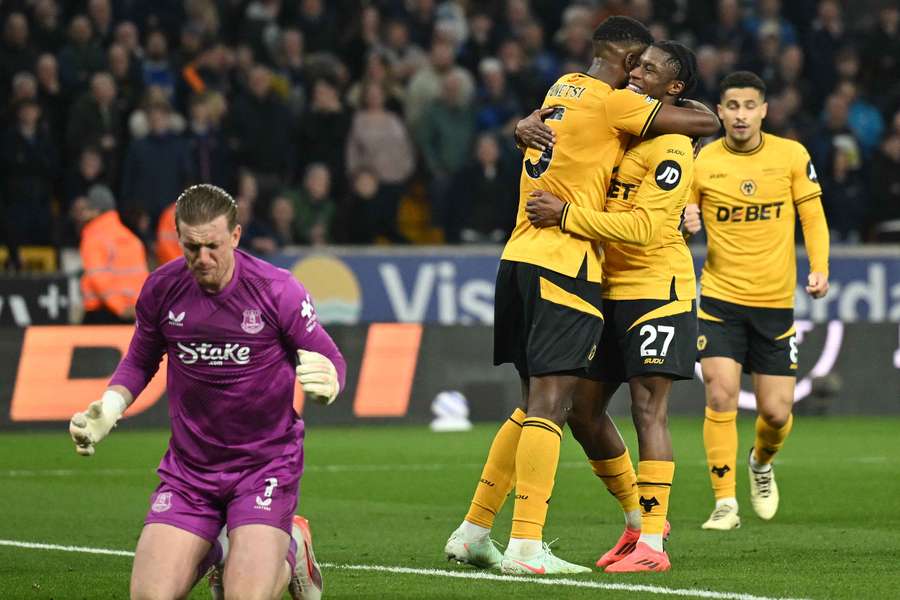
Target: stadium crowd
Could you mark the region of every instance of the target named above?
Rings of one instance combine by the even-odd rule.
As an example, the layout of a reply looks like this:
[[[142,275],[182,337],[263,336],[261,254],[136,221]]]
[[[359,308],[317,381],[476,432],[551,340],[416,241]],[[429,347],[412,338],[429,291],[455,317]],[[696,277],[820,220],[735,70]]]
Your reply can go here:
[[[263,256],[285,245],[503,241],[514,221],[520,163],[511,138],[515,122],[540,104],[547,88],[561,73],[584,70],[591,60],[591,34],[597,23],[610,14],[627,14],[649,24],[657,39],[679,39],[696,50],[701,78],[694,96],[714,106],[720,78],[738,68],[756,71],[769,85],[767,131],[802,141],[811,153],[823,186],[825,208],[835,242],[874,241],[882,223],[900,219],[900,7],[891,1],[777,0],[183,0],[8,0],[0,3],[0,96],[3,100],[0,199],[3,242],[12,249],[8,267],[16,266],[16,245],[77,246],[78,233],[72,209],[96,182],[113,189],[122,221],[151,248],[171,233],[170,206],[188,184],[207,181],[234,192],[246,247]]]

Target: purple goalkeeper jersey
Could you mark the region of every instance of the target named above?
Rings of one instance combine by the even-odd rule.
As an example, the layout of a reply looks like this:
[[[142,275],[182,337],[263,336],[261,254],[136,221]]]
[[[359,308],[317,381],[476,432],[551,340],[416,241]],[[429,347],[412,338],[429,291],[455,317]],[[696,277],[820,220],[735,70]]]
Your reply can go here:
[[[154,270],[143,286],[136,307],[137,321],[129,349],[109,383],[125,386],[136,398],[158,369],[164,352],[168,358],[167,386],[172,433],[168,452],[198,469],[221,471],[239,470],[272,460],[278,456],[301,451],[303,423],[293,409],[296,358],[298,349],[321,353],[334,363],[342,390],[347,366],[339,350],[318,321],[310,296],[290,273],[240,251],[235,251],[234,276],[224,289],[214,294],[203,291],[190,273],[182,257]]]

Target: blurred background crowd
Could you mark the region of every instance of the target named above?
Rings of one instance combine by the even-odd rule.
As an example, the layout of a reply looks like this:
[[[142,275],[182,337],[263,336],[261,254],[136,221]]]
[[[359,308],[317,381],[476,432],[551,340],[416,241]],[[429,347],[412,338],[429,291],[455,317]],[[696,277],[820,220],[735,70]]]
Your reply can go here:
[[[7,245],[6,268],[16,268],[19,245],[78,246],[80,226],[91,212],[88,190],[98,182],[112,190],[121,219],[161,261],[173,240],[172,203],[188,184],[210,181],[235,195],[246,248],[263,256],[287,245],[406,243],[487,243],[503,241],[514,223],[520,161],[511,139],[515,122],[540,104],[547,88],[561,73],[585,70],[591,61],[591,31],[606,16],[624,13],[651,25],[655,37],[681,40],[696,50],[701,77],[694,96],[714,106],[719,78],[737,68],[756,71],[769,84],[767,131],[802,141],[810,151],[824,189],[824,202],[834,241],[856,243],[887,239],[900,214],[900,9],[897,2],[816,0],[131,0],[0,0],[0,97],[2,101],[0,156],[0,245]]]

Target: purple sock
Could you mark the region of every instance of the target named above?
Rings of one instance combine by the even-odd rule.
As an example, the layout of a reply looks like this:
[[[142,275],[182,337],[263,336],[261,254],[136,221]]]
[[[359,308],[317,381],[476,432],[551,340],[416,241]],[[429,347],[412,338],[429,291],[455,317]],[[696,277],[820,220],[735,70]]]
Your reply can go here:
[[[296,540],[292,536],[290,539],[289,547],[286,559],[289,565],[292,573],[295,569],[296,565],[297,548],[298,548]]]
[[[203,577],[212,566],[221,562],[223,553],[222,547],[218,539],[214,540],[211,548],[198,565],[198,579]]]

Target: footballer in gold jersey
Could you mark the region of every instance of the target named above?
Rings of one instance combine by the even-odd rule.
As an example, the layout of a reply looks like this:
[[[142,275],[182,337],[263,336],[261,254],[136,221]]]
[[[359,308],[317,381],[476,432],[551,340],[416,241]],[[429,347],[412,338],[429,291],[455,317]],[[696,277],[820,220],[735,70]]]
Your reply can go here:
[[[806,292],[815,299],[827,294],[829,239],[816,172],[806,149],[799,143],[760,131],[766,113],[765,84],[757,75],[746,71],[729,74],[720,84],[719,114],[725,126],[725,136],[702,149],[695,164],[693,201],[685,211],[685,229],[692,234],[705,226],[708,242],[707,255],[701,278],[699,354],[706,391],[704,442],[716,506],[703,529],[727,530],[740,527],[735,478],[738,443],[736,420],[742,370],[752,375],[758,412],[755,441],[749,455],[750,501],[759,518],[770,520],[778,509],[779,496],[771,462],[791,431],[798,348],[793,319],[794,292],[796,284],[795,221],[799,216],[810,265]]]
[[[680,229],[683,210],[690,195],[693,172],[693,147],[689,137],[669,134],[646,139],[633,139],[615,172],[606,196],[605,213],[564,202],[544,191],[534,192],[526,208],[533,224],[540,227],[552,227],[576,237],[602,242],[604,286],[603,297],[604,327],[592,375],[598,379],[592,398],[577,399],[567,423],[582,446],[596,472],[619,500],[626,518],[626,529],[616,545],[596,562],[608,572],[663,571],[671,566],[663,544],[674,463],[667,423],[668,396],[673,380],[693,378],[696,350],[697,323],[695,303],[696,285],[692,258]],[[682,43],[656,42],[642,56],[638,67],[631,72],[629,87],[671,104],[690,91],[696,80],[696,58]],[[609,399],[624,381],[630,387],[632,412],[640,448],[637,482],[622,440],[606,414]],[[629,520],[631,510],[639,509],[640,521]]]
[[[624,89],[628,73],[653,40],[646,27],[633,19],[615,16],[601,23],[594,34],[594,61],[587,72],[563,75],[548,91],[541,111],[558,142],[527,150],[523,163],[517,224],[503,252],[496,282],[494,352],[494,364],[513,363],[522,380],[524,410],[517,409],[499,430],[492,445],[465,520],[448,540],[444,550],[448,558],[481,567],[498,567],[507,574],[536,575],[588,572],[588,568],[558,559],[541,540],[558,462],[562,431],[579,382],[586,378],[602,333],[600,256],[594,244],[556,229],[536,229],[527,218],[525,207],[531,190],[548,189],[578,207],[601,209],[614,167],[621,158],[631,136],[677,132],[704,136],[718,131],[718,119],[691,109],[673,107]],[[488,538],[495,517],[512,486],[516,486],[510,542],[501,556]],[[535,140],[521,139],[527,145]]]

